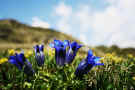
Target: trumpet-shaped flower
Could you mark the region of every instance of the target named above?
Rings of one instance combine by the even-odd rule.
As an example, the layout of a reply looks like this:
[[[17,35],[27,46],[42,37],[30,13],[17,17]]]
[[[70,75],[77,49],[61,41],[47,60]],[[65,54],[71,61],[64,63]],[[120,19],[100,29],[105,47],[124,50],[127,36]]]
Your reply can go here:
[[[53,48],[55,48],[55,54],[56,64],[62,66],[65,64],[66,60],[66,47],[68,46],[69,42],[68,40],[64,40],[63,42],[59,40],[54,40],[54,42],[49,45]]]
[[[32,66],[30,62],[25,58],[24,53],[20,52],[22,53],[17,54],[19,53],[14,54],[16,55],[10,56],[8,61],[10,62],[8,63],[14,64],[19,70],[23,70],[25,74],[26,73],[29,77],[30,76],[34,74],[34,69],[33,71]]]
[[[76,42],[72,42],[69,46],[69,49],[66,55],[66,63],[70,64],[70,62],[71,64],[74,59],[77,53],[78,50],[80,50],[78,49],[82,47],[82,45],[80,45]]]
[[[35,47],[34,45],[35,53],[35,58],[38,65],[38,66],[42,66],[43,65],[45,60],[44,51],[44,45],[36,45]]]
[[[90,50],[89,49],[87,58],[81,61],[77,68],[75,72],[75,75],[78,77],[82,77],[83,75],[88,73],[92,68],[93,67],[99,65],[103,65],[105,64],[98,62],[100,61],[100,57],[93,56],[93,52]]]

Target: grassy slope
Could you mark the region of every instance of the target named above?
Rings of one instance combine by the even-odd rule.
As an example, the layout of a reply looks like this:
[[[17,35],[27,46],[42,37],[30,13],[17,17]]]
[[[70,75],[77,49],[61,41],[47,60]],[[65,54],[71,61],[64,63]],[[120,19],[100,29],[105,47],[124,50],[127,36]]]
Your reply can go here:
[[[0,46],[3,47],[9,47],[13,45],[14,46],[13,44],[17,45],[15,46],[23,45],[28,46],[28,47],[32,45],[30,44],[37,43],[41,43],[41,42],[46,44],[47,43],[51,40],[55,39],[54,38],[63,40],[67,39],[73,41],[78,41],[78,42],[80,41],[76,39],[69,35],[56,31],[52,29],[47,29],[32,27],[25,24],[23,24],[15,20],[11,19],[3,19],[5,20],[0,20],[0,44],[1,42]]]
[[[80,41],[74,38],[70,35],[65,34],[61,32],[56,31],[52,29],[45,29],[37,27],[32,27],[25,24],[23,24],[15,20],[11,19],[3,19],[5,20],[0,20],[0,49],[2,50],[10,48],[32,48],[33,45],[35,45],[35,43],[44,43],[46,44],[51,41],[55,38],[57,39],[64,40],[68,39],[68,40],[80,42]],[[106,53],[111,52],[115,52],[119,55],[125,55],[129,53],[134,55],[135,57],[135,51],[134,53],[135,49],[133,48],[126,48],[122,49],[114,45],[115,46],[108,47],[104,46],[100,46],[93,48],[95,50],[93,51],[97,53],[97,55],[103,56],[105,52]],[[84,52],[82,51],[87,51],[88,49],[86,50],[81,50],[82,54]],[[87,48],[82,48],[84,49],[88,48],[87,47],[88,46],[84,46]],[[89,48],[91,48],[90,46]]]

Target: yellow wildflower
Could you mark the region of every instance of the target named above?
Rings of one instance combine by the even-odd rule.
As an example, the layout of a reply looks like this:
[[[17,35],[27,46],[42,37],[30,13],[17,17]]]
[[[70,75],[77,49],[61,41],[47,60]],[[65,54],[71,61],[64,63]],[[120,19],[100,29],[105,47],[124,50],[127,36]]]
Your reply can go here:
[[[55,49],[51,48],[47,48],[48,54],[49,56],[53,56],[55,53]]]
[[[104,57],[104,59],[107,59],[111,61],[112,62],[119,63],[124,59],[121,57],[116,56],[116,54],[114,53],[107,53]]]
[[[118,63],[122,61],[122,58],[120,57],[115,57],[114,61],[116,62],[114,63]]]
[[[9,51],[8,49],[8,54],[10,55],[14,55],[15,54],[15,50],[14,49],[10,49]]]
[[[3,58],[1,59],[0,60],[0,64],[2,64],[8,61],[8,59],[7,58]]]
[[[48,48],[50,47],[45,47],[44,49],[44,53],[47,54],[48,53],[47,48]]]
[[[96,56],[96,54],[97,53],[93,52],[93,55]]]
[[[111,53],[107,53],[106,56],[106,57],[113,58],[113,55]]]
[[[112,52],[112,55],[115,56],[117,54],[114,52]]]
[[[134,62],[131,62],[131,65],[134,65]]]
[[[26,52],[25,56],[26,58],[30,57],[33,53],[34,52],[30,50]]]
[[[129,59],[130,58],[133,58],[133,55],[132,54],[128,54]]]
[[[133,79],[134,80],[135,80],[135,76],[131,78]]]

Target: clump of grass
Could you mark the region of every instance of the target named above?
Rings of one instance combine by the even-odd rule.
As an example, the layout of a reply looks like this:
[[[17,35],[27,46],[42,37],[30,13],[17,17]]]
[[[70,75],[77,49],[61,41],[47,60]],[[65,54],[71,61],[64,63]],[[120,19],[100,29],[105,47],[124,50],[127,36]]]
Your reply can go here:
[[[103,64],[104,62],[104,66],[102,66],[94,67],[88,74],[84,76],[84,78],[80,80],[81,79],[76,78],[74,74],[75,70],[80,62],[85,56],[83,57],[80,55],[77,56],[72,64],[61,67],[57,66],[55,61],[54,54],[55,53],[49,54],[52,52],[44,52],[46,57],[45,62],[43,67],[38,67],[35,61],[34,54],[33,55],[32,51],[26,50],[25,53],[28,54],[27,57],[27,59],[31,62],[34,69],[36,73],[35,76],[31,77],[29,77],[22,72],[18,70],[15,66],[10,64],[7,62],[0,64],[0,88],[5,89],[39,89],[43,90],[48,89],[48,90],[57,89],[74,89],[85,90],[89,89],[96,90],[124,90],[135,89],[135,78],[134,80],[135,74],[134,70],[135,68],[135,57],[131,57],[131,55],[128,55],[124,57],[120,57],[115,54],[105,54],[105,55],[102,59]],[[2,53],[0,54],[0,58],[7,57],[9,56],[7,52],[6,53]],[[31,52],[30,54],[28,53]]]

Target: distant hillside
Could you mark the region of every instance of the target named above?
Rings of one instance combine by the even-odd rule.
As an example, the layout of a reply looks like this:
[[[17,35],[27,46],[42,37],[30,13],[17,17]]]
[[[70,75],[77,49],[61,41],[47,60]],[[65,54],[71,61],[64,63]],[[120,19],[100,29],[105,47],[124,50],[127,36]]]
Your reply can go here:
[[[54,39],[54,38],[63,40],[67,39],[73,41],[78,41],[78,42],[80,41],[76,39],[71,36],[57,31],[52,29],[47,29],[36,27],[32,27],[25,24],[23,24],[15,20],[11,19],[3,19],[5,20],[0,20],[0,43],[2,44],[7,43],[22,44],[28,44],[41,42],[45,43],[49,42],[49,41]]]
[[[48,43],[54,39],[57,38],[55,39],[65,40],[76,41],[80,43],[82,43],[82,42],[78,40],[75,38],[74,38],[70,35],[65,34],[52,29],[46,29],[38,27],[33,27],[26,24],[21,23],[13,19],[2,19],[4,20],[0,20],[0,52],[5,50],[8,49],[13,48],[18,49],[22,48],[23,49],[29,48],[29,49],[33,47],[34,44],[35,46],[35,43],[43,43],[47,44]],[[83,54],[87,52],[87,45],[86,48],[84,47],[80,50]],[[101,52],[97,50],[95,50],[95,51],[101,55]]]
[[[129,48],[121,48],[116,45],[113,45],[109,47],[101,45],[101,46],[94,47],[97,48],[95,49],[105,53],[115,53],[120,56],[125,56],[129,54],[133,54],[131,55],[135,56],[135,48],[127,47]]]
[[[18,49],[21,48],[32,48],[32,46],[36,43],[44,43],[46,44],[54,39],[54,38],[62,40],[67,40],[76,41],[80,43],[81,43],[80,41],[75,38],[74,38],[70,35],[65,34],[52,29],[46,29],[38,27],[33,27],[26,24],[21,23],[13,19],[2,19],[4,20],[0,20],[0,51],[5,49],[14,48]],[[103,56],[105,52],[106,53],[110,53],[114,52],[119,55],[125,55],[129,54],[129,53],[134,55],[135,57],[135,48],[124,48],[122,49],[115,45],[110,47],[102,46],[93,47],[95,53],[96,52],[98,55]],[[86,46],[82,48],[81,52],[84,53],[82,52],[86,53],[88,49],[88,47],[90,48],[92,47]]]

